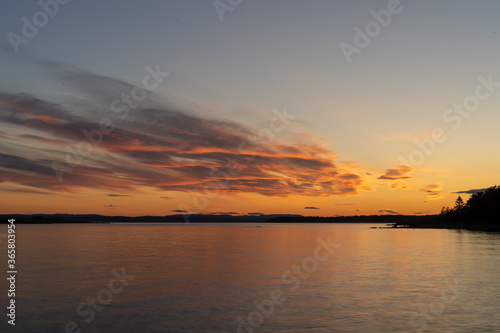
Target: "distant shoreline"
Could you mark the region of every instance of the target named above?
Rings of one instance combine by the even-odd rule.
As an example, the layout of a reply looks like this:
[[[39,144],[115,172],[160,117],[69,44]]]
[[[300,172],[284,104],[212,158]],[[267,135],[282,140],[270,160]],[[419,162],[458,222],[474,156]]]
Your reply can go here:
[[[485,231],[500,232],[500,227],[492,223],[458,224],[446,223],[440,220],[438,215],[426,215],[422,216],[412,215],[366,215],[344,216],[329,217],[286,215],[266,215],[252,216],[246,215],[242,216],[224,215],[205,215],[201,214],[189,216],[189,221],[186,221],[182,215],[152,216],[140,216],[136,217],[118,216],[90,215],[55,214],[36,214],[32,215],[16,214],[8,215],[2,214],[0,223],[7,224],[8,219],[15,219],[17,224],[94,224],[133,223],[158,223],[162,224],[187,223],[258,223],[263,224],[267,223],[312,224],[363,223],[386,224],[375,229],[444,229]]]
[[[405,224],[430,221],[435,218],[435,215],[418,216],[412,215],[365,215],[345,216],[325,217],[277,214],[269,215],[221,215],[199,214],[188,215],[188,218],[181,214],[161,216],[140,216],[136,217],[122,216],[111,216],[88,214],[34,214],[30,215],[24,214],[2,214],[0,217],[4,224],[9,219],[16,219],[16,224],[47,224],[70,223],[180,223],[288,223],[384,223],[388,224],[401,223]]]

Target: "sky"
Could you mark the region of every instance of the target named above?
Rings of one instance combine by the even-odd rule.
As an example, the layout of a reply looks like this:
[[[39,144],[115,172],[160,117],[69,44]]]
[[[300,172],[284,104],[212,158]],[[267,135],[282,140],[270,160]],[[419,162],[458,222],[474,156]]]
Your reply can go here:
[[[453,204],[459,194],[465,199],[476,190],[499,184],[500,156],[498,152],[500,113],[500,44],[499,1],[311,1],[218,0],[212,1],[42,0],[38,1],[5,1],[0,4],[0,214],[47,214],[56,213],[121,215],[218,214],[295,214],[324,216],[370,214],[433,214]]]

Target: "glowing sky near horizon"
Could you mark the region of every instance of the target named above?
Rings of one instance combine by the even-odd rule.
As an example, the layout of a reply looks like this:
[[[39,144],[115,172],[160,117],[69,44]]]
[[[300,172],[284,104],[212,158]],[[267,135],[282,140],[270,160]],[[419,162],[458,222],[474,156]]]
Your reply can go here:
[[[361,48],[355,27],[365,30],[365,24],[376,21],[373,13],[387,12],[396,1],[283,1],[245,0],[219,17],[212,1],[72,1],[62,6],[16,53],[9,38],[9,32],[23,37],[23,16],[29,21],[42,9],[34,0],[0,3],[0,74],[0,213],[93,213],[113,215],[165,215],[180,212],[203,213],[337,215],[401,213],[406,214],[438,213],[442,206],[451,206],[459,193],[498,184],[499,169],[500,77],[498,58],[500,51],[500,3],[460,1],[401,1],[385,28],[378,23],[379,29]],[[340,45],[344,43],[358,48],[348,62]]]

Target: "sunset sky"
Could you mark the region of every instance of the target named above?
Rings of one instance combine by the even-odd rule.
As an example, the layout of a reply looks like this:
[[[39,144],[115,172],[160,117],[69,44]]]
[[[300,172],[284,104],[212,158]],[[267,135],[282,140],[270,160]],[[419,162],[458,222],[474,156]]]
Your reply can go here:
[[[278,213],[326,216],[364,214],[437,214],[443,206],[451,206],[458,195],[466,199],[472,191],[499,184],[500,102],[500,2],[492,1],[294,1],[238,0],[202,1],[90,1],[4,1],[0,6],[0,185],[0,214],[29,213],[90,213],[112,215],[166,215],[180,213]]]

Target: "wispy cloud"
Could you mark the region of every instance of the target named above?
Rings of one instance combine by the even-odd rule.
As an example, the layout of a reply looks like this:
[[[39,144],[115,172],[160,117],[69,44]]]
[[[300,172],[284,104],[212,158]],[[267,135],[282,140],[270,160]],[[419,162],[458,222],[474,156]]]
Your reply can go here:
[[[385,210],[380,210],[377,212],[382,213],[397,214],[398,214],[400,213],[392,210],[387,210],[387,209]]]
[[[52,195],[53,193],[30,188],[14,188],[8,187],[2,186],[4,187],[0,187],[0,191],[3,192],[19,193],[32,194],[48,195]]]
[[[0,92],[0,123],[6,130],[0,133],[3,139],[0,145],[0,182],[8,181],[25,186],[57,192],[75,192],[84,187],[132,192],[142,185],[166,191],[194,191],[213,181],[212,172],[224,170],[229,163],[238,166],[239,173],[231,177],[231,189],[238,192],[251,192],[269,196],[305,195],[310,196],[356,195],[363,185],[362,177],[347,167],[334,162],[337,153],[303,136],[292,143],[278,139],[264,143],[249,142],[248,137],[257,137],[258,130],[232,120],[222,119],[207,115],[201,116],[186,107],[180,107],[151,92],[136,108],[128,110],[128,117],[122,117],[110,109],[111,103],[123,93],[129,93],[134,86],[126,82],[53,62],[43,62],[53,80],[63,80],[70,91],[64,98],[42,98],[26,93]],[[77,158],[67,152],[89,142],[89,132],[96,134],[102,120],[107,118],[114,128],[111,134],[105,134],[98,145],[94,145],[91,153],[83,156],[80,163],[65,174],[62,182],[58,181],[51,166],[53,161],[66,165]]]
[[[229,211],[231,212],[213,212],[207,214],[220,215],[238,215],[238,212],[233,212]]]
[[[133,197],[130,195],[114,194],[106,194],[106,196],[113,197]]]
[[[384,174],[377,178],[377,179],[390,180],[407,179],[412,177],[408,175],[412,170],[413,172],[413,168],[406,166],[402,165],[398,165],[395,169],[387,169]]]
[[[379,140],[388,141],[409,141],[413,142],[417,140],[420,141],[427,139],[432,138],[432,134],[433,128],[429,128],[425,129],[422,129],[408,132],[388,134],[382,134],[380,133],[374,134],[374,138]]]
[[[428,193],[427,198],[429,200],[434,200],[444,198],[441,194],[441,192],[442,188],[440,184],[430,184],[420,189],[420,191]]]
[[[313,209],[314,210],[319,209],[321,208],[310,206],[306,206],[308,207],[304,207],[304,209]]]
[[[420,189],[420,191],[429,193],[433,193],[437,191],[441,190],[441,186],[438,184],[430,184]]]
[[[473,194],[483,192],[488,188],[484,188],[482,189],[475,189],[465,190],[454,192],[451,193],[458,194]]]

